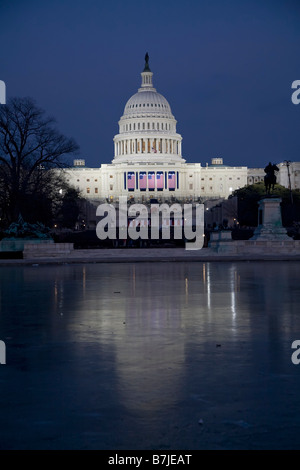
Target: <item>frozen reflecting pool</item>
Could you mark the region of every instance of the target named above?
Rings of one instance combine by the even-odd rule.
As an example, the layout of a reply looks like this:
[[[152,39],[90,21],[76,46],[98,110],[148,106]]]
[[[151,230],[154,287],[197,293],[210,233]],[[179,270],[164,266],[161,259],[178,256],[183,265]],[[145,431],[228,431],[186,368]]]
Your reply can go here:
[[[300,367],[291,362],[291,343],[300,338],[300,264],[296,262],[272,262],[154,263],[10,267],[0,268],[1,303],[0,322],[0,339],[6,343],[6,365],[0,366],[0,449],[146,449],[159,450],[300,448]]]

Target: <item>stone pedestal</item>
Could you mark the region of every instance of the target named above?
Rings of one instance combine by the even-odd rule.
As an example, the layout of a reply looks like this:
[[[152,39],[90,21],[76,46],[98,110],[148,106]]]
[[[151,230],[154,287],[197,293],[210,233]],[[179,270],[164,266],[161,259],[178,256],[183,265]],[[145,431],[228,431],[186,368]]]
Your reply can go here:
[[[259,200],[258,219],[258,225],[251,240],[292,240],[287,234],[286,229],[282,226],[281,207],[280,205],[282,200],[281,198],[267,198]]]

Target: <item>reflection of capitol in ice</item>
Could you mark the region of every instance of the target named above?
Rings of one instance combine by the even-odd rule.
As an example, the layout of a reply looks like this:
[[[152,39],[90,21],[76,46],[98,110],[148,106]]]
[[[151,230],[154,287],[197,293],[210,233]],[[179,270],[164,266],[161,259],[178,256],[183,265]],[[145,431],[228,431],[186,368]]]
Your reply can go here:
[[[0,331],[7,350],[6,366],[1,371],[2,412],[10,418],[0,429],[1,445],[9,439],[17,448],[40,442],[40,447],[94,449],[161,449],[247,448],[250,442],[252,449],[285,446],[299,448],[298,428],[300,412],[298,391],[300,386],[299,366],[295,366],[291,360],[293,341],[300,338],[299,319],[300,288],[299,281],[299,262],[204,262],[182,262],[108,263],[82,265],[5,267],[0,270]]]
[[[212,265],[204,263],[190,266],[180,263],[163,264],[149,263],[146,270],[144,264],[128,265],[107,265],[101,270],[92,266],[77,267],[78,271],[74,279],[78,279],[78,287],[76,293],[82,300],[77,300],[72,315],[80,318],[77,323],[70,322],[70,332],[81,341],[96,342],[113,351],[114,359],[113,371],[116,375],[116,386],[120,401],[129,409],[137,411],[157,411],[163,407],[173,406],[180,400],[182,387],[189,350],[188,338],[191,333],[197,342],[201,344],[205,330],[215,323],[217,314],[220,318],[225,313],[224,322],[230,320],[233,335],[236,313],[235,302],[238,275],[234,267],[230,268],[228,278],[219,294],[212,297]],[[54,293],[55,307],[59,315],[65,315],[68,283],[63,279],[54,281]],[[96,268],[97,274],[93,275]]]
[[[236,294],[238,287],[238,275],[234,266],[230,267],[228,278],[224,284],[225,292],[221,292],[218,298],[212,294],[211,264],[198,264],[196,271],[189,266],[181,264],[170,264],[163,266],[161,273],[158,265],[153,263],[147,267],[146,274],[142,265],[132,266],[131,287],[132,296],[127,298],[122,311],[126,324],[116,342],[116,352],[117,372],[119,380],[121,399],[125,406],[136,411],[158,411],[162,408],[176,405],[181,399],[182,382],[189,362],[190,334],[198,349],[211,325],[221,320],[230,326],[232,337],[236,334],[235,328],[236,314]]]
[[[108,349],[113,355],[112,372],[115,376],[115,386],[121,403],[129,409],[137,411],[157,411],[162,407],[174,406],[181,398],[182,386],[189,363],[192,359],[194,347],[204,358],[199,364],[200,369],[206,367],[205,363],[209,348],[212,360],[216,352],[216,343],[226,344],[246,340],[249,336],[256,334],[257,327],[251,316],[258,314],[264,318],[275,305],[273,288],[276,277],[272,271],[258,269],[257,263],[249,264],[235,263],[171,263],[165,264],[149,263],[132,265],[114,265],[77,267],[81,272],[81,300],[76,301],[74,314],[78,321],[69,323],[70,333],[82,341],[93,342],[98,354],[97,345],[102,349]],[[64,295],[63,289],[59,287],[56,301],[58,310],[65,309],[61,303]],[[282,288],[288,288],[288,274],[280,284]]]
[[[122,310],[126,323],[122,328],[115,344],[116,360],[116,372],[118,376],[120,399],[125,406],[134,411],[158,411],[163,407],[175,405],[180,398],[180,392],[184,371],[185,351],[184,336],[177,333],[184,328],[184,320],[182,316],[182,304],[176,302],[175,298],[169,292],[161,290],[163,281],[158,274],[157,268],[154,264],[149,266],[146,277],[142,278],[141,266],[131,266],[131,296],[126,298]],[[168,266],[166,275],[171,275],[171,267]],[[184,286],[182,286],[182,294],[184,294]]]
[[[280,262],[280,277],[271,263],[192,263],[152,263],[83,265],[58,267],[8,268],[1,280],[1,305],[3,313],[12,311],[13,304],[16,317],[26,322],[29,314],[34,313],[46,323],[43,337],[58,344],[61,338],[67,343],[74,361],[93,375],[95,366],[98,374],[103,375],[103,383],[99,383],[99,397],[103,388],[109,388],[111,394],[127,409],[136,412],[155,412],[178,405],[186,392],[185,384],[189,376],[203,376],[211,380],[223,371],[223,367],[217,372],[217,366],[231,367],[232,354],[240,354],[242,345],[248,353],[248,364],[254,364],[261,359],[262,352],[256,350],[255,343],[262,336],[264,342],[272,344],[272,357],[279,361],[283,361],[282,350],[284,341],[293,334],[295,324],[298,320],[298,309],[300,294],[297,282],[297,264]],[[35,297],[35,310],[23,316],[24,300]],[[79,376],[76,388],[84,387],[84,380]],[[200,381],[197,386],[201,391],[205,383]],[[21,291],[12,291],[13,286]],[[5,304],[2,300],[5,291]]]

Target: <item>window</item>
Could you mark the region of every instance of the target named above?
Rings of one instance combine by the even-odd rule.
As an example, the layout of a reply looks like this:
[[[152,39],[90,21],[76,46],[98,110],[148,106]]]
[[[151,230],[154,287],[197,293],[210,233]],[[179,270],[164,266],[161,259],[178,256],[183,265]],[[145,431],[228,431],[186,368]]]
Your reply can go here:
[[[113,175],[110,175],[110,178],[113,178]]]
[[[89,180],[91,179],[87,179],[87,182],[91,181]]]
[[[96,182],[99,180],[95,179],[95,183]]]
[[[114,190],[113,189],[113,185],[111,183],[110,185],[110,191]]]
[[[230,180],[232,180],[231,176],[229,179]]]
[[[193,184],[189,184],[189,190],[193,190]]]
[[[150,128],[150,123],[148,121],[147,127],[149,131]]]
[[[78,182],[81,180],[77,179],[77,183]]]
[[[95,193],[98,194],[98,188],[95,188]]]
[[[204,181],[204,178],[201,178],[201,181]]]
[[[145,123],[143,123],[143,129],[145,129]]]
[[[213,189],[213,187],[211,185],[210,188],[211,192]]]
[[[90,192],[90,188],[88,186],[87,190],[86,190],[89,195]]]
[[[212,178],[209,178],[209,180],[212,180]]]
[[[204,191],[206,189],[203,187],[201,187],[201,190]]]

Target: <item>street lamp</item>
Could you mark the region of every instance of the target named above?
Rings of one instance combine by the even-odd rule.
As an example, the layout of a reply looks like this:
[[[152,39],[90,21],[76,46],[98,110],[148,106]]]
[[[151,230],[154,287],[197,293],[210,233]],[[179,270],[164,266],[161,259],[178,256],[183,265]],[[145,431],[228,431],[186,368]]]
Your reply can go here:
[[[293,205],[293,197],[291,185],[290,170],[291,161],[289,160],[284,160],[284,164],[286,165],[288,174],[289,187],[290,193],[291,202]]]

